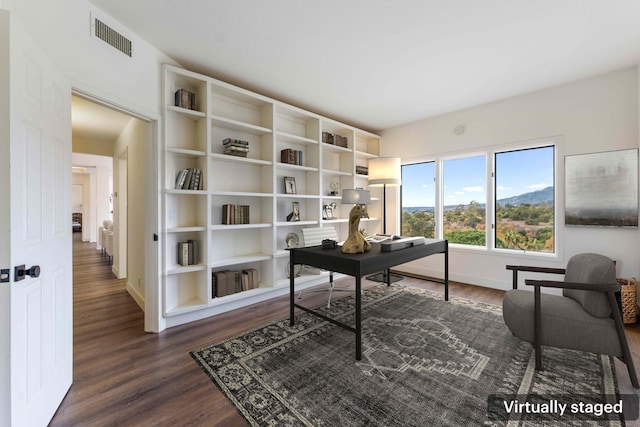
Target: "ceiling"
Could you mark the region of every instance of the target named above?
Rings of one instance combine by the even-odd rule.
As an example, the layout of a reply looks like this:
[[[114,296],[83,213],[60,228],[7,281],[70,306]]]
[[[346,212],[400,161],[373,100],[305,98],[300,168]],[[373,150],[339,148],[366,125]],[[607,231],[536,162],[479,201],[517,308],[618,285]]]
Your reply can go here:
[[[114,142],[132,118],[132,117],[101,105],[78,96],[73,95],[72,98],[72,130],[73,138],[85,139],[97,142]]]
[[[298,1],[290,0],[135,0],[89,0],[94,4],[185,67],[353,125],[375,131],[640,64],[640,1],[630,0],[455,0],[347,0]]]

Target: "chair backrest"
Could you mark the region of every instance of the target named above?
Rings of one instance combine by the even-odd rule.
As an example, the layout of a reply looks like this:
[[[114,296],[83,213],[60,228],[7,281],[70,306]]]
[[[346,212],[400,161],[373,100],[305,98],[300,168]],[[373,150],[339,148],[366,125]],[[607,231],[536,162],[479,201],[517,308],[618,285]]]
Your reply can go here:
[[[588,253],[573,256],[569,261],[566,269],[565,278],[567,282],[587,283],[591,284],[616,283],[616,277],[615,266],[612,260],[607,257],[596,254]],[[601,292],[580,290],[564,289],[563,295],[573,299],[580,303],[585,311],[595,317],[609,317],[611,314],[611,308],[605,293]]]
[[[334,227],[313,227],[309,228],[302,228],[303,238],[303,242],[305,247],[318,246],[322,244],[322,240],[327,239],[338,241],[337,233]]]

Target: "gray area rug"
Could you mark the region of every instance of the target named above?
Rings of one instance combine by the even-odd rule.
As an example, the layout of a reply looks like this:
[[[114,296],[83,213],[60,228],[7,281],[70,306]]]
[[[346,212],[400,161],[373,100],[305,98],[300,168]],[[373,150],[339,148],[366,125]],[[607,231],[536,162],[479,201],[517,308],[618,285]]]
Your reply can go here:
[[[252,426],[397,426],[538,425],[546,420],[555,425],[560,421],[582,426],[585,420],[605,420],[607,415],[597,417],[588,414],[530,413],[537,407],[529,406],[517,412],[518,403],[576,402],[581,403],[615,403],[619,399],[613,362],[610,358],[587,353],[543,348],[544,371],[535,373],[531,346],[512,336],[503,321],[500,307],[458,298],[445,302],[440,294],[400,284],[389,287],[380,284],[363,292],[363,356],[360,362],[355,361],[355,334],[307,313],[298,314],[295,326],[291,327],[287,318],[245,333],[239,336],[192,351],[191,355]],[[331,303],[331,309],[321,309],[334,318],[353,323],[354,297],[347,297]],[[624,425],[621,415],[611,414],[605,425]]]

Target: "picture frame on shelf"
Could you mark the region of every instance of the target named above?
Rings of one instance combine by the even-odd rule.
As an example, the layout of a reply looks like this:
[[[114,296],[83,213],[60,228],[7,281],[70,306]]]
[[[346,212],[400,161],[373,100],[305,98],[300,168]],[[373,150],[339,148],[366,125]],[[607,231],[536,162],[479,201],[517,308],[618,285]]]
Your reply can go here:
[[[289,177],[285,176],[284,179],[285,194],[297,194],[296,184],[295,179],[295,177]]]
[[[293,202],[292,203],[292,211],[287,217],[287,221],[293,222],[298,221],[300,221],[300,211],[299,202],[295,201]]]
[[[334,210],[337,208],[337,204],[334,202],[332,202],[328,204],[323,206],[323,220],[332,220],[336,219],[333,214]]]

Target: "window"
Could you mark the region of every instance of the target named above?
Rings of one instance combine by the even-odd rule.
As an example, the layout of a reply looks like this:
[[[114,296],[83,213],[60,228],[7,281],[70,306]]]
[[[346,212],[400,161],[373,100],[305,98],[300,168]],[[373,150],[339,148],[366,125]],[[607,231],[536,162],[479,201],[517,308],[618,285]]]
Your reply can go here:
[[[554,146],[533,148],[495,153],[495,160],[495,247],[499,248],[540,252],[555,252],[554,239],[555,234],[554,217]]]
[[[401,210],[402,214],[401,219],[401,228],[403,236],[423,236],[429,238],[435,238],[435,162],[425,162],[416,164],[402,165],[402,171]]]
[[[555,221],[555,141],[549,141],[526,147],[520,146],[507,150],[503,146],[498,149],[488,149],[480,155],[470,155],[466,157],[444,158],[429,162],[402,165],[401,216],[401,231],[403,235],[446,239],[451,243],[485,248],[489,250],[522,251],[541,254],[557,252]],[[487,230],[487,222],[495,224]],[[490,193],[494,200],[487,200]]]
[[[471,157],[443,160],[443,237],[452,243],[480,246],[486,246],[486,182],[487,178],[486,169],[486,157],[484,155]]]

